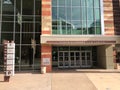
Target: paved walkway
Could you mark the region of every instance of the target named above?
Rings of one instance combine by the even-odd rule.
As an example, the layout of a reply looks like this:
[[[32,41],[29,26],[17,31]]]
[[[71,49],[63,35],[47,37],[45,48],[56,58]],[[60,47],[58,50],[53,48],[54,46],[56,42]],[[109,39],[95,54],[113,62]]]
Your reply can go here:
[[[3,82],[3,74],[0,74],[0,90],[120,90],[120,71],[114,70],[95,70],[81,69],[78,69],[74,70],[63,70],[55,71],[52,73],[43,74],[37,73],[30,73],[26,72],[22,73],[16,73],[15,76],[10,78],[10,82]]]
[[[15,76],[10,78],[10,82],[3,82],[3,75],[4,74],[0,75],[0,90],[51,90],[51,74],[47,74],[33,73],[18,73],[20,74],[15,74]]]

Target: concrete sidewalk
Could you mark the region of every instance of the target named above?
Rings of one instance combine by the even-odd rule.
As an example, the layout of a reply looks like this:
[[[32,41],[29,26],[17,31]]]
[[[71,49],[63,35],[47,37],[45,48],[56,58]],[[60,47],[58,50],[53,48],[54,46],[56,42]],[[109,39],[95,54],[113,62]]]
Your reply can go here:
[[[81,73],[57,73],[59,74],[54,73],[53,75],[52,73],[52,90],[98,90],[96,88],[93,84],[88,78],[86,75],[87,74]]]
[[[16,73],[14,77],[11,77],[9,82],[3,82],[3,74],[0,74],[0,90],[51,90],[51,74],[47,74],[33,73],[18,73],[20,74]]]
[[[0,74],[0,90],[120,90],[120,71],[112,70],[113,71],[103,70],[96,70],[78,69],[74,70],[76,69],[72,70],[60,70],[52,72],[53,73],[41,74],[36,72],[36,73],[29,72],[20,73],[16,73],[15,76],[10,78],[10,82],[3,82],[3,74]]]

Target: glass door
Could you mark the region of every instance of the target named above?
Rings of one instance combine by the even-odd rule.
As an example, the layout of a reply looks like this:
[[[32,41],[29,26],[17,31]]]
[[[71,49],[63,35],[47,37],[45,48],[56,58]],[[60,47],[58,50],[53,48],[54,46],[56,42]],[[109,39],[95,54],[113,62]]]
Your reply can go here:
[[[69,66],[69,52],[65,51],[60,51],[58,54],[58,67],[61,68],[68,68]]]
[[[80,58],[81,56],[79,51],[71,51],[70,54],[70,60],[69,64],[70,62],[70,67],[77,68],[75,67],[80,67]]]
[[[59,52],[58,55],[58,68],[64,67],[64,53],[63,52]]]
[[[75,52],[75,57],[76,67],[80,67],[81,56],[80,52]]]
[[[92,65],[92,55],[91,51],[81,51],[81,67],[91,67]]]
[[[67,51],[59,51],[58,56],[58,68],[78,68],[80,67],[84,68],[88,68],[92,66],[92,52],[90,51],[69,51],[71,52]]]
[[[70,53],[70,67],[75,67],[76,65],[76,63],[75,60],[76,62],[75,57],[75,52],[73,51],[71,52]]]

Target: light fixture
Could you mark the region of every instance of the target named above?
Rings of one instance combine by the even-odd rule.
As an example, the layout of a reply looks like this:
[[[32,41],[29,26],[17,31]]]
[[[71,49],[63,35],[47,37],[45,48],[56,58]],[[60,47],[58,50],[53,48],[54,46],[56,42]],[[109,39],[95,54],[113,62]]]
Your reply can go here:
[[[4,4],[11,4],[13,3],[9,0],[4,0],[3,3]]]

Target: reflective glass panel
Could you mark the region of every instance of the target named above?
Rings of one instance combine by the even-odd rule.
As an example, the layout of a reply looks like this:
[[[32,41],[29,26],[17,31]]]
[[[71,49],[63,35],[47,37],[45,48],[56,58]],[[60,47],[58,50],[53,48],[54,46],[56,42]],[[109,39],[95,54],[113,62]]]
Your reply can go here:
[[[100,11],[100,0],[52,0],[53,5],[52,6],[52,21],[53,19],[52,28],[52,33],[55,34],[59,34],[76,35],[82,35],[93,34],[97,34],[96,32],[97,29],[90,28],[93,27],[98,27],[96,23],[96,21],[102,23],[100,22],[101,20],[100,16],[101,18]],[[101,24],[99,24],[99,27],[101,27]],[[74,24],[73,21],[76,21]],[[89,32],[92,31],[92,33]],[[96,3],[97,5],[94,4]],[[56,22],[56,26],[55,24]],[[101,34],[100,32],[99,34]],[[100,31],[101,33],[101,30]]]

